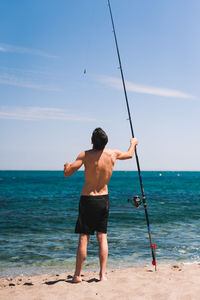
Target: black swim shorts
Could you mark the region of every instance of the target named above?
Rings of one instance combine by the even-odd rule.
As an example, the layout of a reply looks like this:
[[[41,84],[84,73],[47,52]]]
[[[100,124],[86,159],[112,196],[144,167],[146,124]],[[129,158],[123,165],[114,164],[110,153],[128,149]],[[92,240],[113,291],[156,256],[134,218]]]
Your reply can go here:
[[[79,214],[75,229],[75,233],[93,235],[95,231],[103,233],[107,233],[107,224],[109,213],[110,204],[108,195],[100,195],[96,196],[81,196],[79,204]]]

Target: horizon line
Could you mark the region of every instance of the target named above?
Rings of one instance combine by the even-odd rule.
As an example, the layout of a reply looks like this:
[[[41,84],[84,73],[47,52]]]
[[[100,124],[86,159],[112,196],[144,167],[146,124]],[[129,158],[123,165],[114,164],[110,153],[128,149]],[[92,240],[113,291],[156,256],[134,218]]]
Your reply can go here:
[[[2,171],[28,171],[26,172],[33,171],[44,171],[55,172],[53,171],[63,172],[63,170],[61,169],[0,169],[0,173]],[[177,170],[179,169],[173,170],[168,169],[164,170],[160,169],[155,170],[145,169],[140,171],[143,172],[200,172],[200,170]],[[117,171],[124,172],[139,172],[136,170],[123,170],[118,169],[120,170],[113,170],[113,172],[119,172]],[[76,172],[84,172],[84,170],[79,170]]]

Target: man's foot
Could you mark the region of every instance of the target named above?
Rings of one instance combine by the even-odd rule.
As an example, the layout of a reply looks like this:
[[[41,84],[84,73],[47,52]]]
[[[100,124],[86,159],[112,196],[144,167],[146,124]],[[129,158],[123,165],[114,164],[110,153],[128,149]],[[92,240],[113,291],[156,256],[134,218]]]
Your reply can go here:
[[[72,280],[73,283],[81,283],[82,281],[81,276],[74,275],[73,279]]]
[[[106,281],[107,279],[107,277],[103,274],[102,276],[100,273],[100,281]]]

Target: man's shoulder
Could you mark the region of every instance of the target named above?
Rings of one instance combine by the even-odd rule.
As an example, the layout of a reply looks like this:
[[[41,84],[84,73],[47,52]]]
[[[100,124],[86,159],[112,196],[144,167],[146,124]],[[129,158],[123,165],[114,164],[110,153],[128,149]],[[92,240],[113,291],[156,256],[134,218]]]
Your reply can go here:
[[[115,159],[118,152],[118,150],[114,149],[105,148],[104,151],[106,154],[113,158],[114,157]]]
[[[119,150],[107,148],[104,148],[102,152],[103,155],[103,153],[106,154],[111,155],[116,154]],[[92,149],[88,149],[90,150],[86,150],[82,152],[85,156],[93,155],[97,153],[96,150]]]
[[[117,149],[113,149],[105,148],[105,151],[112,154],[117,152],[118,150]]]
[[[120,150],[115,149],[105,148],[104,149],[100,151],[105,152],[107,152],[111,153],[119,151]],[[82,152],[80,153],[85,153],[85,154],[89,153],[93,153],[97,151],[93,149],[87,149],[89,150],[85,150]]]
[[[104,151],[107,152],[113,152],[113,149],[108,148],[104,148]]]
[[[77,158],[79,159],[83,159],[85,156],[86,151],[82,151],[81,154],[80,152]]]

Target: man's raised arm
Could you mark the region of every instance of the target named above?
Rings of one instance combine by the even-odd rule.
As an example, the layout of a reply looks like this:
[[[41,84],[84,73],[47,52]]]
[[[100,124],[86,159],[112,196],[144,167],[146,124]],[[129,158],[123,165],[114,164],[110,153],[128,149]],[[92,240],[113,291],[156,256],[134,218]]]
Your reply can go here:
[[[64,166],[64,176],[69,177],[73,174],[83,165],[85,156],[85,152],[81,152],[73,163],[66,162]]]
[[[127,152],[122,152],[118,150],[113,150],[115,151],[116,159],[122,160],[129,159],[133,157],[135,151],[135,147],[138,143],[138,142],[137,138],[131,138],[130,142],[130,146]]]

